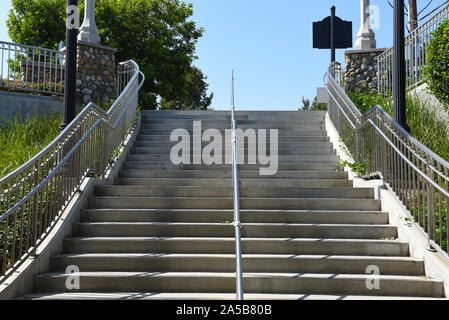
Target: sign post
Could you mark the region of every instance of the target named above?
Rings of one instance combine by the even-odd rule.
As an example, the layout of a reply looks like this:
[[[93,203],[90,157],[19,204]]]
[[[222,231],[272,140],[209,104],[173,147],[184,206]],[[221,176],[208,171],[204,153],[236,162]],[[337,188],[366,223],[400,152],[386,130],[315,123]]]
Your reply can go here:
[[[330,35],[331,41],[330,39],[331,49],[331,63],[335,62],[335,19],[336,7],[332,5],[331,10],[330,31]]]
[[[322,49],[331,49],[331,63],[335,61],[335,49],[342,49],[352,47],[352,22],[343,20],[336,16],[336,8],[334,5],[331,9],[331,15],[321,21],[313,23],[313,48]]]

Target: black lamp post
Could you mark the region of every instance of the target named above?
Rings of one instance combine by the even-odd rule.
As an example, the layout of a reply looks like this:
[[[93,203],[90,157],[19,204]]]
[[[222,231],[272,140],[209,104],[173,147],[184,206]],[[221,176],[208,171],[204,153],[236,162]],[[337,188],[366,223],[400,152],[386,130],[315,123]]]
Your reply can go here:
[[[404,0],[395,0],[394,5],[394,44],[393,67],[393,84],[394,106],[394,118],[397,123],[402,126],[405,130],[410,131],[406,119],[406,79],[405,54],[404,9]]]
[[[65,72],[64,95],[64,112],[63,121],[60,127],[61,131],[71,123],[76,116],[76,73],[77,51],[77,27],[79,27],[79,21],[69,21],[66,25],[66,47]],[[79,19],[79,13],[70,12],[67,9],[67,19]],[[78,6],[78,0],[67,0],[67,6]]]

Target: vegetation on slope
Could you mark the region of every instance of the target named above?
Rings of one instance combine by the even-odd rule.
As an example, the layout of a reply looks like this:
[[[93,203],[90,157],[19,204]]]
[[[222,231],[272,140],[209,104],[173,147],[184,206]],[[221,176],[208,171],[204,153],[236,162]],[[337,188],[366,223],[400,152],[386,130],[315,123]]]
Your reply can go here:
[[[3,177],[16,169],[26,162],[38,153],[52,141],[56,138],[59,133],[59,126],[61,123],[61,116],[57,114],[42,115],[30,117],[21,122],[20,117],[16,117],[14,122],[10,122],[3,120],[0,126],[0,177]]]
[[[407,95],[407,123],[410,128],[412,137],[413,136],[431,150],[449,162],[449,125],[445,120],[438,117],[436,111],[428,106],[424,100],[416,95]],[[390,116],[394,117],[393,104],[392,99],[376,93],[360,93],[348,92],[348,95],[361,112],[365,113],[375,105],[380,105]]]

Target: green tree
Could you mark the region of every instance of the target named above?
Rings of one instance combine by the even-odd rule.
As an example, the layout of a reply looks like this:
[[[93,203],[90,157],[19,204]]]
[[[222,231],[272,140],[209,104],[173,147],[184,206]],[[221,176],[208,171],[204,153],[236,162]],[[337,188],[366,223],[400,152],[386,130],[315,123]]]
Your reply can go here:
[[[318,103],[317,98],[317,96],[315,96],[313,102],[311,103],[310,99],[302,97],[302,107],[298,109],[301,111],[326,111],[328,107],[327,103]]]
[[[9,37],[16,43],[32,45],[52,49],[57,49],[60,41],[65,39],[65,9],[67,4],[67,0],[12,0],[12,8],[9,13],[8,19],[6,23],[7,25]]]
[[[205,81],[207,79],[199,68],[194,67],[184,76],[186,77],[185,81],[186,85],[185,89],[185,94],[182,95],[182,99],[167,101],[166,99],[162,99],[160,103],[161,109],[166,110],[191,110],[195,109],[200,110],[207,110],[211,103],[213,98],[213,92],[208,97],[207,93],[208,85]]]
[[[196,58],[195,51],[197,42],[204,32],[203,28],[197,28],[196,23],[190,20],[193,13],[193,6],[177,0],[96,0],[96,21],[103,44],[117,49],[116,57],[119,62],[131,59],[136,61],[147,78],[139,96],[142,107],[146,109],[154,109],[158,106],[157,101],[159,96],[162,101],[186,103],[191,98],[199,95],[191,92],[193,82],[201,87],[206,90],[208,85],[204,82],[205,76],[189,82],[189,77],[196,74],[197,70],[192,63]],[[65,39],[65,0],[12,0],[12,6],[7,23],[10,38],[15,42],[52,48],[57,48],[59,42]],[[80,6],[81,20],[83,17],[84,1],[80,0]],[[207,99],[203,99],[202,103],[211,103]]]

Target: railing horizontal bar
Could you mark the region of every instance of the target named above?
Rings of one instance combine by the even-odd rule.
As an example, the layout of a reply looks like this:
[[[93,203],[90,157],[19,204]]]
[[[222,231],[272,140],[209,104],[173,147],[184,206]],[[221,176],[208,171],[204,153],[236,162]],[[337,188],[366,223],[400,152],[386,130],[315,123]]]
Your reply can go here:
[[[445,190],[442,188],[432,180],[409,160],[396,146],[380,129],[371,119],[369,119],[363,124],[370,123],[378,132],[390,145],[403,160],[407,162],[407,164],[411,166],[419,175],[440,192],[446,196],[447,197],[449,197],[449,192]]]
[[[445,160],[424,145],[409,133],[392,118],[381,106],[377,105],[368,110],[366,114],[369,114],[377,110],[383,114],[395,128],[403,134],[407,138],[409,142],[413,144],[422,151],[423,151],[428,155],[445,167],[449,169],[449,162]]]
[[[42,182],[30,192],[22,199],[11,208],[7,212],[0,216],[0,222],[2,220],[13,212],[19,207],[23,204],[29,199],[47,183],[61,168],[66,162],[70,157],[80,146],[90,135],[93,131],[104,119],[99,119],[79,141],[71,150],[65,157],[57,166]]]
[[[0,245],[0,251],[4,252],[5,258],[0,257],[0,264],[7,267],[8,271],[4,268],[0,271],[0,284],[4,281],[18,265],[24,262],[24,255],[31,250],[31,254],[35,254],[36,247],[48,234],[49,228],[68,204],[89,172],[96,172],[104,176],[111,166],[110,155],[115,160],[114,151],[121,146],[127,138],[128,133],[135,127],[127,125],[135,121],[137,104],[136,98],[146,78],[134,61],[130,60],[119,64],[118,76],[126,76],[126,81],[122,83],[118,98],[108,112],[103,110],[93,103],[89,103],[65,129],[43,150],[15,171],[0,180],[0,204],[5,211],[0,217],[0,223],[6,223],[6,228],[14,227],[13,240],[20,236],[20,245],[13,244],[14,251],[10,252],[6,246],[10,241],[5,237],[5,243]],[[17,214],[20,214],[21,228],[16,230]],[[24,219],[24,215],[28,215],[29,219]],[[13,220],[9,219],[13,214]]]

